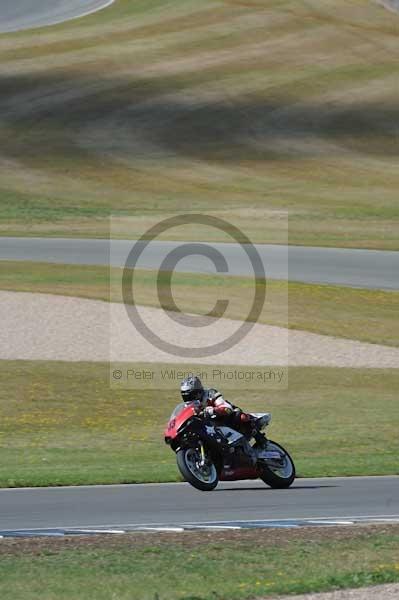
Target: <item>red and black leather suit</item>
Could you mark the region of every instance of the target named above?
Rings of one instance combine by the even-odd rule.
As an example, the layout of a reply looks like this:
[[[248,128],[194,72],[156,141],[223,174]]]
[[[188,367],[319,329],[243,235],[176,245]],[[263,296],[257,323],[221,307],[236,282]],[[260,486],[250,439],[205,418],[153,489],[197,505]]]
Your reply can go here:
[[[201,405],[203,408],[204,415],[210,417],[215,417],[219,422],[231,427],[244,433],[248,433],[248,427],[251,421],[251,415],[244,412],[240,409],[224,399],[223,395],[215,389],[207,389],[209,390],[204,390]]]
[[[184,402],[195,402],[198,406],[198,412],[202,412],[205,417],[215,418],[221,424],[229,426],[245,434],[251,429],[251,416],[225,400],[220,392],[215,389],[204,389],[204,388],[198,376],[190,375],[181,382],[180,391]]]

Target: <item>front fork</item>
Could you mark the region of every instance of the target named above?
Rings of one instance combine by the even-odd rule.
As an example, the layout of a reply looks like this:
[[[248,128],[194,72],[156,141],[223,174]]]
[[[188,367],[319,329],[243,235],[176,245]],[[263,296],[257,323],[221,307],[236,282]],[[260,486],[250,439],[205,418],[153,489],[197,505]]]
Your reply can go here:
[[[201,459],[199,464],[202,468],[205,464],[206,458],[204,446],[201,440],[199,440],[199,446]]]

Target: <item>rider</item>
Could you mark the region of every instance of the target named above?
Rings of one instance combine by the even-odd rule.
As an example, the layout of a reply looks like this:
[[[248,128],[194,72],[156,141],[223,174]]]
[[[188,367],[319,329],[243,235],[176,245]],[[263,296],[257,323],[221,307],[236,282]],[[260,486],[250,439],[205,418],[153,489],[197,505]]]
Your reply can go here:
[[[190,375],[181,382],[180,390],[182,398],[185,403],[192,402],[197,402],[204,416],[217,419],[219,423],[229,426],[250,438],[252,430],[251,424],[252,418],[250,414],[243,412],[240,408],[233,405],[225,400],[220,392],[215,389],[204,389],[201,381],[198,376]],[[252,459],[255,454],[250,444],[246,443],[246,450]]]

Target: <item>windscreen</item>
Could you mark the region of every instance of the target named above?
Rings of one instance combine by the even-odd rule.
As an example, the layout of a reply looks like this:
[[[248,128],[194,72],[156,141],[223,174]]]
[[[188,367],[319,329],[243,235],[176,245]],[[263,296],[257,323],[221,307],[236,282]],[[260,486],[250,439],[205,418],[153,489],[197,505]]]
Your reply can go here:
[[[181,402],[175,407],[170,417],[170,420],[176,417],[185,407],[192,406],[196,403],[195,402],[187,403]]]

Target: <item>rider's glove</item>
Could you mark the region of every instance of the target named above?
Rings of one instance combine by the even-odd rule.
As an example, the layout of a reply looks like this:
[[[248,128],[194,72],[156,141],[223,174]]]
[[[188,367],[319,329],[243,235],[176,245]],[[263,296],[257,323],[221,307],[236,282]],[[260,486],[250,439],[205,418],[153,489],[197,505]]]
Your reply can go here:
[[[240,421],[243,423],[247,423],[251,420],[251,416],[249,414],[245,413],[241,413],[240,416]]]
[[[214,418],[216,417],[216,413],[214,407],[209,406],[204,409],[204,416],[206,416],[210,418]]]

